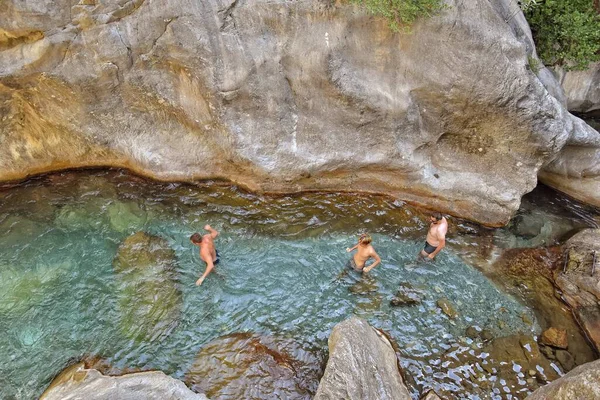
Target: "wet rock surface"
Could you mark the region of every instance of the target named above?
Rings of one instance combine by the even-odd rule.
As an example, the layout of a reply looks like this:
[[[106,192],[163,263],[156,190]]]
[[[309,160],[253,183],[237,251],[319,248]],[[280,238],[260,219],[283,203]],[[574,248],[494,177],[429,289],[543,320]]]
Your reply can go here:
[[[385,19],[375,18],[355,5],[314,0],[263,2],[207,1],[190,3],[182,0],[136,1],[119,4],[103,0],[79,5],[63,0],[46,3],[6,1],[0,22],[5,36],[12,39],[0,48],[0,99],[4,105],[0,131],[6,132],[0,154],[0,180],[19,179],[35,173],[73,167],[117,165],[160,179],[171,180],[222,177],[260,191],[290,192],[319,189],[381,192],[491,225],[506,224],[522,196],[536,185],[539,168],[552,161],[542,178],[571,194],[582,181],[589,187],[586,200],[597,201],[598,143],[595,131],[575,117],[549,92],[551,76],[541,80],[527,67],[533,44],[522,35],[527,26],[515,27],[504,22],[514,14],[514,4],[508,0],[453,2],[441,15],[418,22],[409,34],[391,32]]]
[[[564,270],[557,270],[555,279],[557,287],[561,290],[563,300],[572,307],[580,323],[598,352],[600,351],[600,229],[587,229],[578,233],[569,240],[565,246],[565,251],[563,265]],[[596,267],[593,275],[593,271],[594,251],[596,255]]]
[[[290,339],[254,335],[247,333],[239,333],[217,339],[203,346],[185,377],[185,382],[196,392],[206,393],[210,398],[227,399],[261,399],[274,398],[297,399],[310,399],[314,396],[322,373],[323,357],[322,352],[305,350],[300,344]]]
[[[411,400],[410,394],[405,386],[399,370],[396,355],[388,339],[369,325],[365,320],[354,317],[335,326],[329,338],[329,359],[314,400],[331,400],[336,399],[359,400],[393,399],[402,400]]]
[[[545,400],[549,399],[558,400],[583,399],[596,399],[600,398],[600,360],[579,366],[564,376],[532,393],[526,400]]]
[[[176,262],[175,254],[165,239],[142,232],[138,232],[126,238],[119,248],[113,264],[119,291],[119,306],[122,312],[121,325],[124,334],[133,339],[140,340],[155,340],[169,333],[179,322],[182,298],[178,285],[175,268]]]
[[[407,306],[419,304],[422,302],[425,297],[425,293],[423,291],[413,287],[409,282],[400,282],[398,291],[394,297],[390,302],[390,305],[395,306]]]
[[[55,378],[49,387],[41,396],[39,400],[73,400],[80,399],[101,400],[108,399],[131,400],[207,400],[207,397],[202,394],[195,393],[186,387],[184,383],[168,376],[159,371],[153,371],[128,374],[121,376],[105,376],[94,369],[86,369],[84,365],[80,363],[68,368]]]
[[[566,349],[568,346],[568,339],[566,330],[551,327],[543,332],[539,343],[549,346],[561,349]]]

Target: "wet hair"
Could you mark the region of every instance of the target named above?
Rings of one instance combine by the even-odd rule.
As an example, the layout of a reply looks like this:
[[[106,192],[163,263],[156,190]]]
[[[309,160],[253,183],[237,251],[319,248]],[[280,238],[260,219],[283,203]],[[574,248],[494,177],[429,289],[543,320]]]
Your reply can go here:
[[[361,234],[359,238],[359,243],[364,244],[370,244],[372,241],[372,239],[370,235],[366,233],[362,234]]]
[[[194,244],[198,244],[202,242],[202,236],[198,233],[193,233],[195,234],[191,235],[190,239]]]
[[[440,221],[443,217],[441,213],[437,212],[431,214],[431,217],[435,218],[436,221]]]

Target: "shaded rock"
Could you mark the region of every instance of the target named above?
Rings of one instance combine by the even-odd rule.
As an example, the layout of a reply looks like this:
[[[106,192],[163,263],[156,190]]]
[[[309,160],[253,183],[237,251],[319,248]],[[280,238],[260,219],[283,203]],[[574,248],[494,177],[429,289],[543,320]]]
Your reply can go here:
[[[472,339],[478,338],[480,335],[481,330],[473,326],[469,326],[466,330],[465,332],[466,336]]]
[[[492,331],[488,329],[483,329],[481,333],[481,337],[484,341],[488,341],[494,339],[494,336]]]
[[[323,354],[304,349],[298,342],[288,339],[254,335],[247,333],[238,333],[219,338],[203,346],[185,377],[185,382],[195,391],[206,393],[209,397],[239,399],[264,399],[268,398],[311,399],[317,390],[319,379],[322,374]]]
[[[573,369],[575,366],[575,361],[573,357],[568,351],[560,349],[556,351],[556,358],[557,360],[565,371],[569,371]]]
[[[364,320],[354,317],[335,326],[329,338],[329,359],[322,379],[319,385],[315,400],[334,399],[362,400],[397,399],[407,400],[411,399],[410,395],[404,384],[398,368],[398,361],[395,353],[390,343],[384,336],[374,329]]]
[[[559,79],[567,97],[567,107],[570,111],[580,113],[600,113],[600,62],[589,65],[587,69],[582,71],[565,71],[564,69],[557,67],[554,68],[558,74]]]
[[[175,270],[176,260],[175,253],[169,246],[165,239],[142,232],[127,237],[120,246],[113,262],[113,268],[117,275],[119,295],[119,307],[122,315],[120,323],[123,331],[128,337],[139,340],[154,340],[161,336],[167,335],[178,323],[182,304],[182,297],[179,289]]]
[[[514,15],[514,3],[508,0],[455,2],[437,17],[421,19],[408,33],[391,31],[385,19],[373,17],[365,10],[349,3],[308,0],[289,2],[234,2],[174,0],[116,2],[27,2],[8,0],[0,17],[4,37],[12,39],[0,48],[0,102],[3,108],[0,130],[7,133],[0,151],[0,180],[16,179],[41,172],[72,167],[119,166],[161,179],[172,180],[223,177],[261,191],[293,191],[322,189],[383,192],[491,225],[504,224],[518,207],[520,197],[536,185],[539,167],[553,160],[566,144],[591,135],[590,128],[568,113],[550,84],[552,76],[535,75],[528,67],[528,56],[535,56],[532,41],[522,32],[528,29],[521,12]],[[583,147],[591,153],[586,161],[561,152],[561,162],[575,165],[565,172],[559,165],[547,170],[577,183],[597,174],[593,140]],[[522,26],[506,24],[519,18]]]
[[[40,398],[40,400],[74,400],[79,399],[102,400],[106,399],[135,400],[205,400],[208,398],[202,394],[194,393],[186,387],[184,383],[170,377],[159,371],[134,373],[121,376],[105,376],[93,369],[86,369],[81,362],[64,370],[50,385]]]
[[[406,282],[402,282],[399,284],[399,288],[394,298],[390,301],[390,305],[395,306],[402,306],[420,304],[425,297],[425,293],[412,287],[410,283]]]
[[[564,257],[568,257],[568,263],[564,271],[558,270],[555,275],[555,283],[562,293],[562,298],[573,310],[579,322],[598,352],[600,352],[600,229],[585,229],[573,236],[567,243]],[[596,251],[596,273],[592,276],[592,264],[594,251]]]
[[[526,400],[546,400],[550,399],[557,400],[586,399],[596,399],[600,398],[600,385],[597,383],[600,382],[600,359],[580,366],[571,371],[562,377],[539,389],[526,398]]]
[[[556,359],[555,353],[555,349],[551,348],[553,347],[542,345],[540,345],[539,348],[540,348],[540,352],[547,358],[550,360],[552,360]]]
[[[443,313],[447,315],[449,318],[454,319],[458,316],[458,314],[451,303],[450,302],[447,298],[442,298],[437,300],[436,305],[441,309]]]
[[[566,349],[568,346],[568,341],[567,334],[566,330],[551,327],[542,333],[540,340],[540,343],[557,348],[562,349]]]

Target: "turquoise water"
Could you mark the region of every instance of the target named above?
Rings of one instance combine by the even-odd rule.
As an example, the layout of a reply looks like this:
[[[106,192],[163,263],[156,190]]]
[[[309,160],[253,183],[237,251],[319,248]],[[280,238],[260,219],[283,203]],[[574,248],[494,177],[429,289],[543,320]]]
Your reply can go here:
[[[465,343],[465,329],[470,326],[488,329],[497,337],[522,332],[533,334],[539,331],[532,311],[502,292],[473,267],[466,265],[450,247],[442,252],[435,263],[414,263],[426,231],[426,214],[401,203],[380,197],[325,194],[271,197],[252,195],[215,181],[196,185],[154,183],[116,171],[52,174],[0,192],[0,398],[30,399],[39,396],[54,376],[68,364],[90,354],[102,357],[117,368],[158,369],[183,380],[198,353],[208,342],[233,333],[246,332],[292,339],[322,362],[326,358],[327,339],[333,325],[355,314],[390,333],[400,348],[403,366],[410,372],[413,395],[426,387],[440,388],[459,397],[471,395],[460,372],[435,361],[451,348]],[[119,300],[124,288],[112,266],[119,247],[126,237],[141,230],[165,239],[176,255],[174,280],[163,284],[175,286],[181,298],[175,323],[161,336],[140,340],[129,337],[119,322],[123,317]],[[196,248],[189,244],[189,235],[208,224],[223,232],[216,242],[222,261],[199,289],[193,284],[204,269]],[[349,256],[344,249],[355,243],[358,232],[373,231],[374,245],[384,262],[365,277],[344,268]],[[391,307],[389,303],[401,282],[408,282],[426,295],[422,303],[412,307]],[[443,296],[455,306],[459,316],[451,321],[435,304]],[[288,394],[290,398],[307,398],[306,394]],[[527,315],[534,323],[524,324],[522,316]],[[140,283],[135,289],[143,292],[147,287]],[[314,391],[319,380],[307,385]]]

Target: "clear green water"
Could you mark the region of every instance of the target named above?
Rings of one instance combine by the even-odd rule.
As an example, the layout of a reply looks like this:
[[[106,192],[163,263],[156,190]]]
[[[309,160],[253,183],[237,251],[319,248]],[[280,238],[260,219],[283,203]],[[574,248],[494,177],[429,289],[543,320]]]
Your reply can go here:
[[[54,376],[70,363],[87,355],[99,355],[118,368],[159,369],[182,380],[204,343],[231,333],[246,332],[292,338],[324,360],[329,331],[337,323],[355,314],[390,333],[401,349],[403,365],[412,376],[413,393],[428,387],[441,388],[460,397],[470,397],[469,387],[461,384],[466,376],[437,362],[441,354],[463,342],[465,329],[470,325],[491,329],[497,337],[518,332],[536,333],[539,327],[522,322],[523,313],[534,321],[533,312],[497,289],[480,272],[464,263],[450,247],[442,252],[435,264],[414,264],[426,230],[424,212],[381,197],[326,194],[311,194],[282,197],[265,197],[249,194],[215,182],[195,185],[153,183],[115,171],[52,174],[0,192],[0,399],[29,399],[38,397]],[[164,338],[136,341],[126,336],[120,326],[119,292],[122,288],[111,264],[123,239],[140,230],[165,238],[176,254],[176,283],[181,295],[181,310],[175,327]],[[355,242],[357,233],[367,230],[374,233],[374,245],[384,262],[366,278],[344,270],[348,256],[344,249]],[[223,232],[216,242],[222,261],[200,289],[193,284],[205,267],[187,238],[208,223]],[[408,282],[427,293],[422,305],[394,309],[389,304],[401,282]],[[440,297],[449,298],[460,315],[452,321],[435,305]]]

